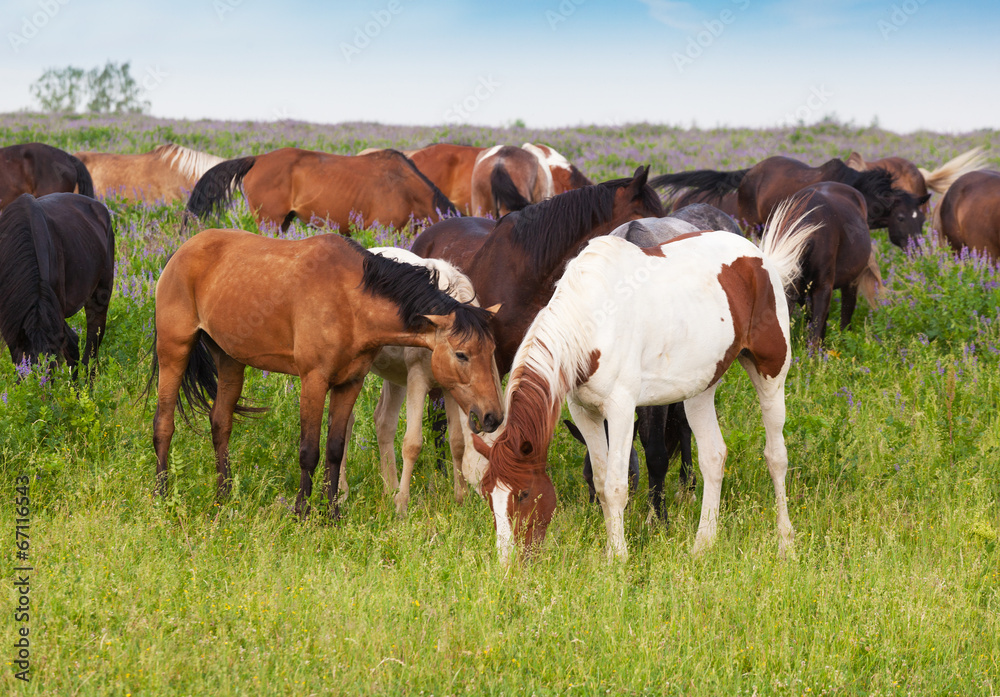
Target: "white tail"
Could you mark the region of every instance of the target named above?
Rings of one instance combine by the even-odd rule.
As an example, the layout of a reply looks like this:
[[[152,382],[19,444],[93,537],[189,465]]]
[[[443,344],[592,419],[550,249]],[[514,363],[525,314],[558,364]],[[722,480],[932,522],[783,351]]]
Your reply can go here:
[[[787,288],[800,275],[800,258],[812,234],[821,228],[821,224],[805,224],[804,219],[815,209],[805,210],[803,201],[792,197],[781,202],[774,210],[768,220],[761,238],[759,247],[764,257],[775,266],[783,286]]]
[[[927,188],[937,193],[944,194],[959,177],[969,172],[984,168],[986,164],[986,157],[982,154],[982,147],[977,147],[954,158],[932,172],[922,168],[918,168],[925,181]]]
[[[858,276],[853,283],[872,309],[875,307],[879,296],[883,291],[884,287],[874,248],[872,248],[866,268]]]

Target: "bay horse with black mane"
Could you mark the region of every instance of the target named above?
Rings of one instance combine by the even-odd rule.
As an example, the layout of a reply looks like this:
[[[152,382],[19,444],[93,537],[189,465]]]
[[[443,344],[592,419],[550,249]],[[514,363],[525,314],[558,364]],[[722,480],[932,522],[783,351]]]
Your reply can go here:
[[[301,377],[299,461],[302,476],[295,509],[304,516],[318,460],[321,422],[327,394],[331,392],[327,432],[325,493],[336,515],[337,487],[348,421],[363,382],[381,348],[387,345],[421,346],[432,350],[431,367],[436,379],[468,413],[472,430],[495,430],[503,417],[492,360],[494,343],[489,326],[490,311],[459,302],[439,289],[433,271],[374,255],[341,235],[327,234],[296,241],[268,238],[237,230],[206,230],[192,237],[170,258],[157,284],[154,339],[155,352],[149,385],[158,375],[157,406],[153,424],[153,442],[157,458],[157,493],[164,493],[168,469],[167,458],[174,427],[174,412],[182,389],[190,406],[209,413],[217,470],[217,495],[227,493],[230,479],[228,447],[234,413],[247,413],[248,408],[239,404],[246,366]]]
[[[631,220],[663,215],[658,195],[647,185],[648,167],[638,167],[633,176],[570,191],[506,216],[495,222],[481,218],[452,218],[428,227],[414,241],[411,250],[420,256],[442,258],[452,263],[469,277],[483,306],[503,305],[491,321],[497,344],[496,355],[500,376],[506,374],[527,328],[537,313],[548,301],[567,261],[576,256],[589,239],[602,235]]]
[[[901,247],[920,234],[925,217],[920,208],[929,198],[929,194],[917,198],[903,189],[894,188],[892,174],[886,169],[876,169],[860,172],[849,167],[840,159],[832,159],[818,167],[812,167],[795,159],[781,156],[774,156],[764,160],[751,168],[729,172],[702,170],[661,175],[651,180],[651,185],[657,188],[687,188],[701,192],[712,192],[720,196],[732,191],[737,191],[739,218],[748,225],[759,227],[764,225],[779,204],[806,186],[824,181],[840,182],[856,188],[865,197],[869,229],[887,228],[891,242]]]
[[[764,454],[776,496],[779,551],[783,556],[792,547],[793,529],[788,515],[785,486],[788,458],[782,431],[785,418],[784,385],[792,357],[788,312],[783,289],[797,276],[799,255],[813,230],[784,204],[768,224],[759,248],[743,237],[721,231],[686,234],[657,247],[643,249],[614,236],[595,238],[569,263],[548,305],[538,313],[517,353],[505,397],[507,415],[491,446],[474,435],[474,446],[490,461],[481,488],[493,511],[499,555],[507,563],[517,543],[527,552],[541,543],[555,510],[556,494],[547,470],[548,451],[564,397],[592,455],[595,485],[606,520],[608,557],[627,557],[623,512],[628,496],[627,467],[635,407],[684,401],[687,417],[696,438],[704,487],[701,516],[693,550],[696,555],[710,546],[716,537],[726,449],[717,420],[714,400],[719,381],[734,361],[740,361],[758,394],[766,435]],[[613,314],[602,310],[610,298],[619,298],[622,286],[635,289],[628,302],[618,299]]]
[[[940,235],[957,253],[966,248],[988,255],[994,262],[1000,260],[1000,172],[982,170],[965,174],[956,181],[945,195],[935,213],[935,222]]]
[[[0,148],[0,210],[26,192],[38,198],[51,193],[65,192],[70,193],[76,190],[79,194],[94,198],[94,188],[91,176],[86,167],[79,159],[57,148],[41,143],[26,143]]]
[[[77,335],[65,320],[85,308],[87,329],[82,361],[86,367],[95,358],[104,335],[114,276],[114,234],[108,210],[94,198],[72,193],[55,193],[37,198],[24,193],[0,213],[0,332],[16,365],[26,360],[35,365],[43,354],[55,359],[62,356],[72,368],[81,360]]]
[[[128,200],[155,202],[180,200],[187,197],[199,179],[212,167],[224,161],[223,158],[168,142],[142,154],[123,154],[86,151],[74,153],[76,157],[82,161],[91,173],[96,191],[103,196],[121,195]]]
[[[348,233],[350,224],[357,215],[362,226],[374,223],[401,228],[413,220],[432,220],[448,213],[459,214],[454,205],[404,154],[394,150],[377,150],[364,155],[344,156],[293,148],[283,148],[265,154],[225,161],[209,170],[196,184],[187,206],[187,213],[202,217],[229,204],[236,190],[242,186],[248,205],[259,224],[266,222],[286,230],[296,217],[307,223],[335,226],[344,234]]]

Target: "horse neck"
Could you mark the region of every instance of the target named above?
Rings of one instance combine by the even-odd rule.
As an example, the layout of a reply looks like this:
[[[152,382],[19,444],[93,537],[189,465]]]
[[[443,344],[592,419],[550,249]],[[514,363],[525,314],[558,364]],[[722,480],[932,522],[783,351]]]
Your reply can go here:
[[[859,171],[851,168],[840,159],[834,158],[825,163],[819,167],[823,174],[823,180],[828,181],[834,181],[851,185],[860,175]]]
[[[387,345],[417,347],[433,349],[436,330],[433,325],[428,325],[425,329],[419,330],[408,329],[400,316],[397,304],[389,299],[368,295],[363,301],[363,307],[355,313],[355,317],[364,317],[363,321],[355,323],[355,328],[364,327],[364,334],[354,339],[363,349],[375,349]]]

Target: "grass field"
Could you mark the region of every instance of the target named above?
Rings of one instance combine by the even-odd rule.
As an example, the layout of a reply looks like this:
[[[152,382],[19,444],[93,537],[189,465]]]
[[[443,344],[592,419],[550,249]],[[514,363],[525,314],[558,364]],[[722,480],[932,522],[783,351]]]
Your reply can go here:
[[[758,695],[988,695],[1000,693],[1000,508],[1000,273],[982,260],[938,249],[929,232],[918,246],[899,251],[877,231],[880,260],[891,293],[873,310],[862,303],[849,332],[830,327],[824,351],[808,352],[800,313],[793,320],[795,355],[787,389],[790,511],[796,534],[794,558],[778,559],[773,492],[762,457],[763,431],[750,380],[734,369],[719,389],[717,405],[729,450],[718,541],[705,556],[691,558],[701,501],[673,501],[669,526],[647,525],[644,493],[626,510],[629,562],[608,563],[601,510],[589,504],[579,467],[584,448],[559,429],[550,460],[560,504],[543,549],[532,563],[505,568],[497,563],[490,509],[474,496],[457,507],[428,447],[418,466],[409,516],[399,520],[381,486],[371,417],[379,382],[370,377],[361,396],[349,467],[350,494],[341,521],[299,520],[290,511],[298,484],[298,383],[288,376],[249,371],[245,395],[272,408],[261,418],[236,424],[233,437],[234,494],[221,506],[214,501],[214,462],[205,419],[194,429],[180,422],[171,453],[174,487],[164,500],[153,500],[152,400],[144,400],[155,281],[169,253],[179,246],[180,206],[136,206],[110,199],[117,232],[118,275],[98,375],[92,387],[72,386],[68,374],[18,376],[10,360],[0,360],[0,498],[9,579],[14,578],[17,477],[30,480],[30,619],[13,620],[21,596],[12,579],[4,583],[2,695],[583,694]],[[473,143],[549,141],[595,180],[622,176],[651,161],[654,173],[697,167],[737,169],[771,154],[791,153],[815,164],[857,149],[867,158],[899,153],[930,169],[975,145],[988,145],[993,168],[1000,164],[1000,133],[900,135],[832,123],[770,131],[697,131],[647,125],[543,131],[470,128],[425,129],[357,124],[332,126],[131,120],[76,120],[10,115],[0,118],[0,146],[37,139],[70,150],[142,151],[167,139],[229,157],[291,144],[340,152],[387,145],[406,147],[444,139]],[[30,628],[30,683],[15,679],[15,644],[23,627]],[[363,244],[408,244],[404,234],[366,229],[354,234]],[[226,224],[257,230],[246,209],[235,209]],[[288,236],[316,234],[296,224]]]

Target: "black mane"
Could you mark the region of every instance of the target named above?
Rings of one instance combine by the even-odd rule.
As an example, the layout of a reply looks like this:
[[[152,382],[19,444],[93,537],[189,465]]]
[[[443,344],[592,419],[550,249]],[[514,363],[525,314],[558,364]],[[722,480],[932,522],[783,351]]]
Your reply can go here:
[[[487,310],[460,302],[438,288],[438,272],[429,268],[401,262],[369,252],[359,245],[355,246],[364,256],[362,285],[364,290],[392,301],[398,305],[399,316],[408,331],[419,331],[426,327],[425,315],[443,315],[454,314],[452,333],[464,340],[472,336],[482,340],[493,336],[488,323],[491,315]]]
[[[390,148],[380,151],[392,156],[401,158],[428,186],[433,191],[433,207],[442,214],[446,213],[458,216],[460,213],[454,203],[422,172],[419,169],[411,159],[401,152]]]
[[[498,222],[498,227],[504,219],[512,220],[511,239],[526,251],[537,269],[551,269],[562,259],[573,245],[579,243],[594,227],[611,221],[616,190],[632,184],[633,178],[622,178],[569,191],[544,201],[531,205],[516,213],[509,214]],[[663,216],[662,204],[655,191],[647,185],[642,188],[643,204]]]

